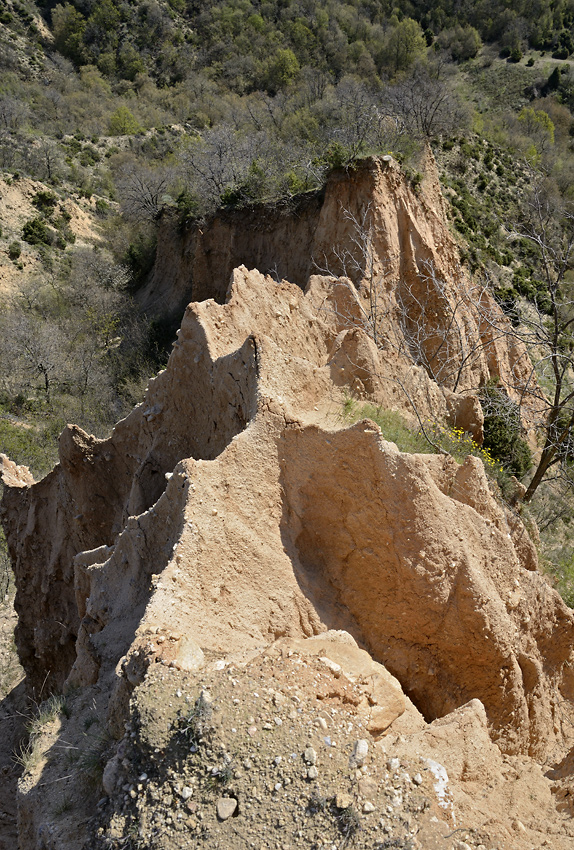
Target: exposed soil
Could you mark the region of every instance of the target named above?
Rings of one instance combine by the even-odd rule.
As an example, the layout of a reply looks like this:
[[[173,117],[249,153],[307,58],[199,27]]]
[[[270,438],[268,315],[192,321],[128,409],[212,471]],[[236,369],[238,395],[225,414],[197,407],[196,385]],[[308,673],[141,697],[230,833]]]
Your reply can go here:
[[[25,732],[26,702],[22,669],[19,665],[14,644],[13,634],[17,619],[12,604],[12,600],[8,599],[0,603],[0,787],[0,850],[13,850],[17,846],[16,795],[17,782],[21,772],[21,767],[16,760],[20,742]]]
[[[2,231],[0,242],[0,298],[10,295],[38,276],[46,274],[39,248],[22,241],[22,228],[26,221],[37,218],[39,214],[37,209],[32,203],[33,196],[40,191],[51,190],[43,183],[27,178],[13,179],[9,174],[0,175],[0,224]],[[70,215],[69,228],[76,238],[76,245],[102,242],[97,229],[94,207],[94,201],[68,199],[61,199],[59,206]],[[7,249],[14,240],[21,243],[21,256],[16,260],[11,260]]]
[[[122,847],[129,836],[133,847],[171,849],[205,847],[232,850],[249,847],[259,850],[291,850],[295,848],[426,848],[444,847],[447,835],[480,850],[503,848],[496,838],[483,830],[457,829],[448,785],[437,795],[437,779],[427,761],[420,758],[396,758],[385,740],[375,746],[357,711],[363,695],[360,687],[317,658],[304,658],[274,649],[246,664],[228,664],[223,660],[211,662],[200,680],[162,665],[153,665],[132,704],[132,720],[117,768],[120,793],[102,801],[101,815],[92,828],[96,837],[85,846],[101,848]],[[234,812],[227,818],[224,800]]]

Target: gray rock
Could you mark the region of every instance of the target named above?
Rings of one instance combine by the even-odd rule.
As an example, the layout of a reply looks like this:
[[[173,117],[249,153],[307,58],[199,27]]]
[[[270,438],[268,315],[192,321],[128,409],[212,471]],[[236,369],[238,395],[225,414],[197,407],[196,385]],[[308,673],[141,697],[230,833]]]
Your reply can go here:
[[[103,789],[108,796],[111,796],[114,792],[122,774],[122,766],[120,760],[117,755],[111,758],[107,763],[104,769],[102,780]]]

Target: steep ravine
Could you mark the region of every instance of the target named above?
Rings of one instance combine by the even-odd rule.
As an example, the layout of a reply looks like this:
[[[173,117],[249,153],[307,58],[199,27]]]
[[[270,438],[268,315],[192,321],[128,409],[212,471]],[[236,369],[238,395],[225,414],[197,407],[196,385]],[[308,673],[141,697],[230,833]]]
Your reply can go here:
[[[101,442],[70,426],[61,437],[59,466],[40,483],[4,458],[2,516],[17,580],[18,650],[31,688],[46,681],[69,694],[68,710],[46,723],[18,787],[21,850],[121,847],[320,847],[321,832],[333,846],[429,848],[533,850],[552,833],[552,848],[567,850],[574,838],[567,805],[574,690],[574,616],[536,569],[536,552],[519,520],[494,499],[480,462],[472,457],[461,467],[449,456],[401,454],[368,419],[346,428],[339,415],[345,391],[406,412],[413,401],[420,415],[451,421],[464,415],[467,425],[480,432],[480,408],[474,396],[439,387],[409,356],[407,345],[375,347],[364,326],[365,286],[327,276],[312,276],[304,288],[241,266],[233,271],[224,304],[207,299],[188,305],[168,367],[151,382],[144,401]],[[352,238],[340,209],[372,209],[376,263],[397,268],[388,281],[383,327],[397,341],[402,329],[394,323],[397,281],[421,282],[430,257],[444,285],[462,276],[432,173],[419,196],[391,162],[370,161],[358,172],[328,185],[313,236],[315,246]],[[520,370],[527,354],[495,343],[475,365],[475,377],[487,379],[492,368]],[[468,332],[480,334],[479,317],[467,307]]]

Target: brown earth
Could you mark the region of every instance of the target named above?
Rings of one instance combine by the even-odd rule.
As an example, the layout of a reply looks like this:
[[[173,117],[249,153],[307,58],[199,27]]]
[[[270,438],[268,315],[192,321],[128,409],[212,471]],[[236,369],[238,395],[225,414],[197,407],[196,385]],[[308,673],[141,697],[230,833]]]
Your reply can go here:
[[[14,631],[16,620],[12,597],[7,594],[5,599],[0,600],[0,801],[0,850],[13,850],[17,845],[17,783],[22,771],[17,759],[20,743],[23,736],[26,719],[29,714],[29,705],[25,692],[23,671],[19,664],[14,644]]]
[[[22,240],[22,228],[26,221],[36,218],[39,214],[38,209],[31,203],[36,192],[50,190],[48,186],[39,181],[24,177],[14,180],[10,175],[0,175],[0,224],[2,228],[2,238],[0,244],[0,300],[12,295],[35,279],[46,274],[37,246],[30,245]],[[69,198],[60,202],[59,207],[70,214],[69,228],[76,237],[76,245],[92,245],[101,241],[91,203],[86,201],[83,205]],[[20,241],[22,252],[18,261],[12,261],[8,254],[8,246],[14,241]]]
[[[469,280],[460,262],[458,245],[446,222],[445,207],[435,162],[429,148],[420,164],[425,176],[420,185],[412,186],[393,157],[367,158],[352,169],[332,172],[323,191],[304,195],[285,208],[257,206],[247,210],[224,210],[207,224],[194,224],[183,232],[175,216],[166,213],[160,223],[156,264],[147,284],[136,296],[144,311],[177,322],[188,302],[209,299],[224,303],[233,269],[241,265],[257,269],[279,281],[283,279],[306,289],[313,274],[346,275],[363,295],[375,297],[375,322],[380,347],[386,354],[385,362],[399,360],[399,371],[381,370],[385,384],[395,383],[396,394],[403,398],[393,406],[408,407],[396,381],[413,360],[413,347],[420,348],[414,362],[419,362],[421,353],[434,360],[432,372],[443,388],[469,394],[497,375],[505,386],[520,387],[530,379],[530,362],[520,341],[506,331],[502,313],[488,292]],[[369,393],[377,372],[364,343],[357,356],[356,332],[372,326],[372,308],[363,302],[361,310],[347,304],[355,297],[344,292],[345,283],[329,294],[321,308],[338,313],[340,384],[351,386],[356,394]],[[465,417],[461,424],[481,441],[481,425]],[[466,365],[453,375],[452,358]],[[359,383],[364,375],[370,376],[364,386]],[[354,382],[350,380],[349,371],[354,371]]]
[[[144,401],[102,441],[72,426],[61,434],[59,465],[40,483],[4,458],[2,516],[17,581],[18,649],[30,688],[62,688],[70,694],[68,707],[36,736],[19,789],[19,829],[21,850],[115,847],[373,847],[530,850],[544,845],[566,850],[574,838],[565,801],[571,784],[574,616],[537,570],[536,550],[519,518],[494,497],[480,462],[471,456],[461,467],[450,456],[401,454],[368,419],[346,428],[338,415],[346,391],[399,410],[413,402],[420,416],[443,420],[464,409],[480,430],[479,408],[471,396],[444,391],[410,360],[405,346],[376,348],[361,322],[369,291],[347,279],[316,275],[302,288],[240,267],[234,271],[225,305],[212,300],[188,305],[167,369],[151,382]],[[396,220],[397,262],[417,286],[417,251],[432,245],[444,273],[457,259],[431,187],[422,202],[389,162],[366,165],[377,212],[376,238],[389,249]],[[476,365],[477,373],[520,368],[526,354],[495,344]],[[355,174],[340,189],[340,203],[351,203],[359,188]],[[352,757],[357,741],[367,741],[369,757],[363,764]],[[481,331],[469,307],[469,335]]]

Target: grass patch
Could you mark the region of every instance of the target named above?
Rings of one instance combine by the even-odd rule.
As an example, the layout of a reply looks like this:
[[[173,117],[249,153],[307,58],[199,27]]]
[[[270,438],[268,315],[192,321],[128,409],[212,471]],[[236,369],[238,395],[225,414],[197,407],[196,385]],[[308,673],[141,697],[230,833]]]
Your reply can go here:
[[[0,451],[19,465],[25,465],[29,467],[33,475],[38,476],[44,475],[51,470],[57,461],[58,444],[52,429],[30,426],[10,421],[9,414],[5,414],[0,411]]]
[[[194,749],[199,747],[208,728],[212,713],[211,701],[206,693],[202,691],[194,704],[188,712],[179,716],[178,731],[180,735],[184,736]]]
[[[403,416],[395,411],[387,410],[372,404],[358,404],[352,398],[347,398],[344,403],[343,415],[345,420],[351,424],[366,418],[371,419],[379,426],[385,440],[395,443],[401,452],[414,453],[436,453],[421,433],[409,426]]]
[[[504,468],[501,463],[493,458],[488,449],[482,448],[475,443],[471,435],[459,429],[452,429],[436,422],[426,421],[424,425],[425,436],[422,428],[413,428],[398,412],[383,409],[372,404],[359,404],[349,397],[344,403],[344,417],[350,424],[365,418],[370,419],[378,425],[385,439],[396,444],[400,452],[411,453],[435,454],[441,451],[452,456],[458,463],[463,463],[470,454],[482,460],[487,477],[498,485],[504,498],[509,498],[513,493],[515,488],[510,475]]]
[[[72,798],[66,795],[58,804],[53,811],[55,817],[60,817],[74,809],[74,806]]]
[[[41,744],[41,740],[45,727],[66,712],[66,701],[63,695],[53,695],[37,706],[33,715],[26,725],[28,736],[26,743],[22,743],[19,750],[15,754],[15,761],[22,766],[25,772],[32,770],[39,762],[44,752]]]
[[[350,806],[341,810],[337,811],[335,816],[339,830],[346,841],[352,839],[361,828],[360,817],[354,806]]]
[[[78,771],[89,787],[95,788],[99,788],[102,783],[104,769],[109,757],[109,750],[112,739],[108,732],[105,731],[91,739],[87,739],[87,744],[85,748],[80,750],[78,758],[76,763]]]

